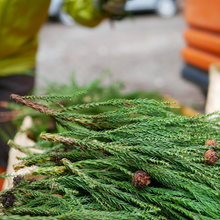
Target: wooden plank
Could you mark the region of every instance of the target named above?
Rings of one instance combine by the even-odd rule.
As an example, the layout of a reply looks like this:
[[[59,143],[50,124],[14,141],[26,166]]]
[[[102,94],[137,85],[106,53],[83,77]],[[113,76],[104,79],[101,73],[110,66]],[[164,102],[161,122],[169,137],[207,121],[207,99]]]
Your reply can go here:
[[[207,99],[205,109],[205,113],[211,113],[215,111],[220,111],[220,63],[218,63],[210,65],[209,74],[209,83]]]

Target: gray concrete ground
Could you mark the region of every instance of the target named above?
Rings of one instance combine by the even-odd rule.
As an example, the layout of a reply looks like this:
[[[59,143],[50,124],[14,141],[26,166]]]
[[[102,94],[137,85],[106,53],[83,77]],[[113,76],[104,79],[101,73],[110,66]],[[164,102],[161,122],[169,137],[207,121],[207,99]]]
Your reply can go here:
[[[77,81],[81,84],[87,83],[96,77],[104,68],[110,68],[115,80],[119,80],[124,82],[126,86],[126,91],[138,89],[148,90],[152,91],[157,90],[165,94],[170,95],[184,104],[188,105],[200,110],[204,105],[204,98],[200,90],[193,84],[182,79],[180,71],[183,65],[181,58],[180,51],[184,44],[182,33],[186,26],[181,13],[170,19],[163,19],[153,14],[143,15],[136,16],[120,21],[114,22],[113,26],[109,21],[105,21],[95,28],[91,29],[76,24],[70,27],[65,26],[59,23],[46,22],[40,33],[40,45],[38,53],[38,73],[37,86],[45,85],[45,78],[55,81],[62,82],[68,82],[71,72],[75,72],[77,77]]]

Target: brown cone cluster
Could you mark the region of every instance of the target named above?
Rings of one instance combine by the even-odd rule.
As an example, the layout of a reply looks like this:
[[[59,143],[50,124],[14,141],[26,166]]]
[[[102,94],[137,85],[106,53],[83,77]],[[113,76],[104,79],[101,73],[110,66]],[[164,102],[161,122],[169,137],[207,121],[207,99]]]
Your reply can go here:
[[[1,202],[4,208],[7,208],[13,205],[16,199],[16,198],[13,193],[6,193],[2,195],[2,197]]]
[[[205,164],[213,164],[218,160],[217,153],[215,150],[211,149],[210,149],[206,151],[204,155],[204,159],[206,159]],[[214,140],[207,140],[205,144],[205,145],[210,146],[217,146],[218,144],[219,143]]]
[[[13,185],[16,186],[21,182],[24,181],[24,177],[19,175],[13,178]]]
[[[136,171],[133,177],[133,185],[137,188],[143,188],[150,184],[151,180],[150,182],[150,177],[148,173],[144,171],[140,170],[139,170],[137,171]]]
[[[218,159],[216,151],[212,150],[214,149],[210,149],[206,151],[204,155],[204,158],[208,160],[205,161],[206,164],[214,164]]]
[[[207,140],[205,144],[205,145],[212,146],[217,146],[218,144],[219,143],[214,140]]]

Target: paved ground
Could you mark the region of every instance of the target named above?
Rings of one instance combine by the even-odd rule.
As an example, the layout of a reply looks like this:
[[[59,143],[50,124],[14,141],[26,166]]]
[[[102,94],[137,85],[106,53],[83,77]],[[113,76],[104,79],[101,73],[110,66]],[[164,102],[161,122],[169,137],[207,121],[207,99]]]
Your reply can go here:
[[[37,85],[44,85],[44,78],[50,79],[54,81],[64,82],[68,82],[71,72],[75,72],[77,76],[77,80],[80,84],[87,83],[96,77],[104,68],[109,68],[116,80],[124,81],[126,87],[125,91],[138,89],[149,90],[157,90],[163,93],[168,94],[185,104],[192,106],[198,109],[202,109],[204,104],[204,98],[200,91],[195,85],[188,82],[181,78],[181,70],[183,63],[181,60],[180,51],[184,44],[182,32],[186,26],[181,13],[170,19],[164,19],[152,14],[147,15],[138,15],[133,18],[115,22],[113,27],[108,20],[93,29],[91,29],[77,25],[69,27],[56,23],[47,22],[43,27],[40,33],[40,38],[41,42],[38,55],[38,76]]]

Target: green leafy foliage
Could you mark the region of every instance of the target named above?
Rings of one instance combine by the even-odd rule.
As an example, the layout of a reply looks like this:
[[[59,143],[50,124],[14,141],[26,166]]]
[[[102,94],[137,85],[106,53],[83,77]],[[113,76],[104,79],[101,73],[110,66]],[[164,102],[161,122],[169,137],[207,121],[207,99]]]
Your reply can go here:
[[[124,92],[125,86],[122,82],[113,80],[113,78],[109,70],[103,70],[100,75],[88,84],[79,85],[74,74],[73,73],[69,80],[69,83],[51,82],[52,81],[47,82],[47,86],[39,89],[34,92],[37,96],[27,96],[26,99],[37,99],[43,101],[44,106],[53,107],[51,108],[69,107],[74,105],[100,101],[106,101],[113,98],[130,99],[144,98],[148,98],[158,100],[162,100],[163,98],[159,92],[155,91],[151,91],[137,90],[130,92]],[[53,133],[57,133],[61,129],[50,116],[42,114],[31,109],[27,107],[18,105],[15,103],[8,103],[7,107],[13,110],[17,111],[16,117],[13,121],[19,128],[22,123],[24,118],[28,115],[33,119],[33,124],[26,132],[29,138],[33,139],[35,141],[39,140],[39,136],[42,131]],[[102,106],[90,108],[81,108],[81,113],[88,114],[96,114],[110,110],[114,109],[112,106],[102,105]],[[71,99],[65,99],[69,97],[65,94],[72,94]],[[57,101],[54,103],[51,102],[55,96]],[[47,98],[49,94],[51,98]],[[39,95],[43,93],[45,95]]]
[[[37,166],[32,175],[36,177],[43,175],[42,179],[33,182],[27,178],[12,188],[0,193],[0,198],[7,197],[7,193],[12,193],[17,200],[7,208],[4,204],[0,209],[4,215],[2,219],[13,220],[30,219],[88,219],[165,219],[201,219],[208,220],[219,219],[220,213],[220,179],[219,175],[220,165],[218,161],[208,164],[204,156],[207,150],[211,149],[218,154],[220,148],[217,144],[210,146],[205,144],[207,140],[212,139],[219,142],[220,116],[218,112],[207,115],[197,115],[193,117],[182,116],[172,113],[170,103],[147,99],[111,99],[107,101],[92,102],[58,106],[56,100],[60,102],[60,98],[66,98],[65,102],[72,102],[75,96],[82,93],[76,93],[71,96],[52,95],[35,97],[20,97],[16,95],[10,96],[16,101],[53,118],[62,129],[59,133],[41,133],[40,140],[34,147],[43,150],[43,153],[34,153],[27,147],[18,146],[11,141],[10,146],[26,153],[28,157],[20,158],[21,162],[13,168],[20,169],[26,167]],[[149,176],[151,183],[136,189],[134,182],[140,180],[134,179],[134,174],[140,170],[146,172]],[[112,108],[96,114],[85,114],[84,110],[103,107]]]

